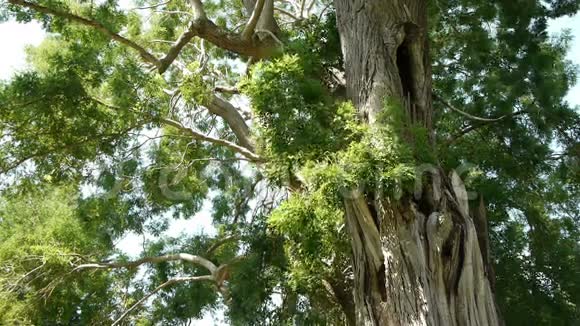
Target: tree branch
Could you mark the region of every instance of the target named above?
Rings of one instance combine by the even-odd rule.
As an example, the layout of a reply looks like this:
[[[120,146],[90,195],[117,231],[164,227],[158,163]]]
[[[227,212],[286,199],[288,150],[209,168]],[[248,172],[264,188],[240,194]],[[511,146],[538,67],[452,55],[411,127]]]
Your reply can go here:
[[[256,26],[261,15],[263,7],[264,7],[265,0],[257,0],[253,11],[251,16],[244,29],[242,33],[242,39],[247,41],[250,40],[254,32]]]
[[[460,138],[473,131],[479,129],[488,125],[492,123],[493,122],[497,122],[509,117],[514,117],[522,114],[527,113],[527,110],[519,110],[509,114],[505,115],[500,118],[502,119],[496,120],[488,121],[477,123],[479,124],[473,124],[463,129],[458,133],[446,141],[446,145],[450,145],[454,143]]]
[[[202,2],[199,0],[191,0],[190,2],[194,10],[194,18],[197,19],[207,19],[207,16],[204,9]]]
[[[497,118],[484,118],[475,116],[468,113],[457,108],[456,108],[439,96],[433,93],[433,97],[440,102],[453,111],[454,111],[472,120],[473,120],[481,122],[496,122],[504,119],[510,116],[512,116],[508,114]]]
[[[205,135],[185,126],[179,122],[171,119],[165,118],[160,118],[160,121],[165,124],[176,128],[188,134],[194,138],[199,140],[206,141],[219,145],[225,146],[242,155],[252,162],[261,162],[263,159],[256,154],[246,148],[229,141]]]
[[[263,162],[262,158],[253,152],[253,147],[251,142],[249,129],[240,113],[228,102],[214,95],[212,102],[207,107],[210,112],[223,118],[238,138],[242,146],[226,140],[208,136],[185,126],[179,122],[168,118],[158,117],[151,115],[153,119],[158,119],[161,123],[178,129],[182,131],[196,139],[209,142],[227,147],[242,155],[250,161],[255,162]],[[116,110],[121,110],[121,108],[108,104],[97,98],[91,98],[97,103]],[[143,114],[143,112],[128,109],[138,114]]]
[[[217,270],[217,266],[210,261],[202,257],[184,253],[180,253],[176,254],[172,254],[152,257],[145,257],[138,260],[127,262],[107,262],[83,264],[74,268],[71,273],[86,269],[114,269],[119,268],[132,269],[144,264],[151,263],[157,263],[173,261],[184,261],[204,267],[213,274]]]
[[[219,116],[224,119],[226,123],[231,129],[237,137],[239,144],[250,151],[254,152],[253,140],[252,142],[249,128],[239,111],[229,102],[219,97],[214,94],[210,102],[206,106],[209,112]]]
[[[181,35],[168,52],[160,61],[159,73],[164,73],[178,55],[184,46],[191,41],[192,38],[197,36],[206,40],[220,48],[240,54],[256,58],[262,58],[266,57],[271,53],[273,46],[270,44],[256,40],[244,40],[239,35],[223,29],[214,24],[212,21],[206,18],[197,18],[192,21],[185,32]]]
[[[221,93],[236,94],[240,94],[240,92],[238,88],[234,87],[219,86],[215,86],[214,89],[215,92]]]
[[[202,257],[184,253],[173,254],[153,257],[145,257],[138,260],[127,262],[114,262],[110,263],[106,262],[99,263],[83,264],[76,267],[70,273],[84,269],[109,269],[122,268],[131,269],[147,263],[157,263],[182,260],[205,267],[212,274],[208,275],[185,277],[178,277],[170,279],[162,284],[158,286],[139,300],[114,321],[112,325],[119,325],[122,320],[126,318],[129,314],[140,306],[148,299],[162,289],[177,283],[196,281],[213,281],[217,286],[219,291],[225,296],[227,296],[227,289],[223,283],[229,276],[229,266],[244,258],[244,256],[237,256],[226,264],[223,264],[218,267],[210,261]],[[218,246],[233,239],[229,237],[220,241]]]
[[[150,53],[144,48],[136,43],[114,32],[99,22],[89,19],[67,12],[47,7],[22,0],[7,0],[11,4],[29,8],[42,13],[57,16],[77,23],[83,25],[91,27],[106,35],[112,39],[133,49],[136,50],[144,61],[153,65],[159,68],[160,64],[159,60]]]
[[[279,12],[291,18],[296,21],[301,20],[298,17],[291,13],[290,12],[278,7],[274,7],[274,10]]]
[[[128,316],[128,315],[152,296],[164,288],[172,285],[178,283],[194,281],[213,281],[214,277],[210,275],[205,275],[203,276],[183,277],[179,277],[170,279],[157,287],[135,303],[118,318],[111,324],[113,326],[119,325],[122,320]]]
[[[128,9],[131,10],[140,10],[153,9],[167,4],[172,1],[170,0],[168,0],[157,4],[146,6],[139,7]]]
[[[7,0],[11,4],[28,8],[42,13],[60,17],[93,28],[114,40],[137,51],[144,61],[155,66],[160,74],[164,73],[177,57],[184,46],[195,36],[202,38],[223,49],[244,55],[256,58],[262,58],[267,56],[271,53],[273,46],[265,42],[250,40],[244,40],[237,34],[224,30],[216,25],[206,17],[201,1],[197,0],[190,0],[194,10],[194,18],[189,25],[186,31],[177,39],[164,57],[160,59],[158,59],[144,48],[136,43],[114,32],[99,22],[89,19],[67,12],[50,8],[23,0]]]
[[[231,235],[233,236],[228,236],[216,241],[215,243],[210,246],[206,252],[205,256],[209,257],[220,247],[225,244],[229,242],[238,240],[241,238],[240,237],[236,235]]]

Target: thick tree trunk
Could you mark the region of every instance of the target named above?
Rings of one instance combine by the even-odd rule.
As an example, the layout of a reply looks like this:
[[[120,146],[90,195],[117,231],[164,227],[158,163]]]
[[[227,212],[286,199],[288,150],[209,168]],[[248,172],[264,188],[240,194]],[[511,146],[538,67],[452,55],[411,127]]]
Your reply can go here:
[[[352,191],[344,196],[347,222],[352,241],[356,314],[357,325],[500,325],[489,278],[487,247],[482,252],[480,244],[487,246],[484,232],[478,236],[474,221],[470,214],[466,191],[458,175],[453,172],[448,178],[437,168],[432,167],[433,184],[423,188],[423,195],[419,197],[406,196],[397,200],[385,198],[377,191]],[[377,123],[377,116],[383,109],[386,98],[395,98],[404,103],[409,121],[432,130],[431,75],[427,35],[427,6],[425,0],[334,0],[345,63],[347,94],[357,108],[362,118],[371,124]],[[403,138],[412,142],[412,136]],[[478,227],[484,223],[478,218]]]

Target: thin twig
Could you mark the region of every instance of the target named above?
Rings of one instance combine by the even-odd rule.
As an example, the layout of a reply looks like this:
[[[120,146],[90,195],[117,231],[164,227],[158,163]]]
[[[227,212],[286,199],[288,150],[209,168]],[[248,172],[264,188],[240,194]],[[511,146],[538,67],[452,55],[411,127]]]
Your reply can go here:
[[[278,7],[274,7],[274,11],[275,10],[295,20],[296,21],[301,20],[298,17],[291,13],[283,9]]]

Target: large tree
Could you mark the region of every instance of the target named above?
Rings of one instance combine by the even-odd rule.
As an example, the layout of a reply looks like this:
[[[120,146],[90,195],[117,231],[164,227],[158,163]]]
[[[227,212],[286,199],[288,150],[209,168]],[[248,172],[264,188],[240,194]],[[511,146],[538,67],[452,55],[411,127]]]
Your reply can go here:
[[[575,68],[565,60],[569,34],[549,38],[546,29],[548,20],[577,13],[580,1],[495,0],[491,1],[347,0],[139,1],[135,4],[68,0],[8,0],[1,17],[40,21],[49,33],[42,45],[28,49],[29,69],[17,73],[0,87],[0,170],[3,180],[0,207],[0,324],[185,324],[221,304],[231,324],[468,325],[533,324],[571,325],[580,318],[579,179],[580,115],[562,99],[575,80]],[[163,235],[173,220],[192,218],[203,209],[212,216],[216,235],[185,232],[177,238]],[[147,236],[141,258],[125,257],[115,243],[130,231]]]

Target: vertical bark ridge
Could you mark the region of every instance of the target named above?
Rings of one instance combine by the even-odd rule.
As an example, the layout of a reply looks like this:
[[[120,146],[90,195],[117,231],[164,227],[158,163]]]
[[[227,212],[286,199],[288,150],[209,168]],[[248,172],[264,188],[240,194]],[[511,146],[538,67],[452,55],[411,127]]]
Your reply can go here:
[[[354,298],[356,309],[356,317],[357,321],[376,319],[375,312],[372,306],[372,302],[377,300],[381,301],[384,285],[379,283],[379,273],[383,268],[383,255],[381,251],[381,245],[379,231],[374,222],[370,211],[364,197],[360,192],[354,190],[344,195],[344,200],[346,215],[352,217],[347,219],[347,225],[350,234],[353,253],[353,258],[357,263],[353,264],[355,287],[359,287],[359,291],[355,290]],[[366,293],[370,294],[371,298],[366,295]]]

